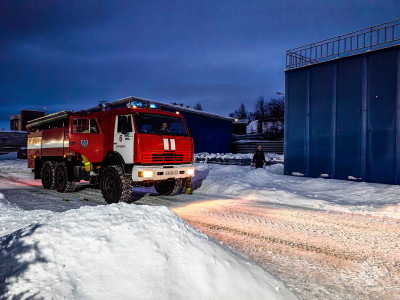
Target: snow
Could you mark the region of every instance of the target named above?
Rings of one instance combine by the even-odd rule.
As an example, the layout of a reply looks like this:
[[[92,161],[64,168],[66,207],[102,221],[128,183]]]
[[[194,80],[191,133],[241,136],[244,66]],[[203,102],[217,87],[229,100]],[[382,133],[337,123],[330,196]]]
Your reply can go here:
[[[6,154],[0,155],[0,161],[4,160],[8,160],[17,159],[17,152],[11,152]],[[26,164],[26,160],[22,161]]]
[[[201,110],[198,110],[189,106],[177,104],[178,103],[169,102],[171,103],[159,101],[134,96],[130,96],[114,101],[110,104],[117,105],[124,103],[128,103],[128,101],[136,102],[137,101],[141,101],[156,104],[163,108],[167,107],[168,108],[176,109],[177,111],[181,111],[188,112],[196,114],[205,115],[211,117],[222,119],[233,122],[234,118],[229,117]],[[88,109],[89,110],[95,110],[99,108],[97,107],[93,107]]]
[[[57,299],[65,298],[70,299],[213,299],[231,298],[236,299],[296,299],[293,295],[276,279],[264,271],[260,267],[216,242],[193,228],[166,207],[138,206],[123,204],[82,208],[61,213],[55,213],[39,211],[24,211],[1,204],[2,216],[6,214],[19,218],[20,229],[2,236],[1,268],[5,270],[7,291],[5,297]]]
[[[195,229],[165,206],[130,205],[122,203],[110,205],[104,205],[72,207],[68,210],[61,212],[37,209],[24,210],[8,200],[4,193],[21,193],[21,197],[26,197],[20,190],[22,181],[31,180],[32,174],[26,167],[26,160],[8,159],[0,159],[1,174],[16,181],[7,181],[4,176],[0,176],[0,271],[0,297],[22,299],[38,298],[43,299],[298,299],[283,283],[246,257]],[[199,172],[206,171],[208,166],[204,164],[198,167]],[[31,194],[31,198],[23,201],[35,203],[35,194]],[[45,191],[51,200],[54,191]]]
[[[196,158],[200,158],[208,160],[213,159],[252,159],[253,157],[253,153],[235,153],[237,154],[229,153],[211,153],[204,152],[200,153],[197,153],[193,156],[196,162]],[[277,154],[273,153],[266,153],[265,156],[266,160],[269,161],[283,162],[285,156]]]
[[[277,164],[258,169],[251,166],[219,165],[211,164],[196,164],[196,171],[208,169],[208,176],[203,179],[201,187],[196,191],[201,194],[241,199],[245,198],[252,201],[257,201],[261,203],[285,205],[330,211],[359,214],[400,219],[400,185],[390,185],[319,178],[309,178],[300,173],[291,176],[283,175],[283,164]],[[200,169],[200,165],[207,166]]]
[[[246,133],[257,133],[258,122],[259,121],[255,120],[251,122],[246,126]]]
[[[277,125],[278,125],[279,130],[282,130],[283,128],[283,124],[280,122],[264,122],[262,128],[263,126],[263,132],[265,132],[271,130],[271,128]],[[246,126],[246,133],[248,134],[257,133],[258,127],[258,120],[255,120],[251,122]]]
[[[80,185],[82,190],[73,193],[61,195],[55,191],[42,190],[39,180],[33,180],[33,174],[26,166],[26,160],[15,159],[16,153],[0,156],[0,271],[0,296],[3,288],[7,298],[25,298],[112,299],[229,299],[291,299],[295,297],[281,282],[247,258],[193,228],[168,208],[163,206],[132,205],[122,204],[104,205],[104,200],[91,200],[83,203],[81,198],[101,197],[100,193]],[[258,169],[250,166],[225,165],[197,163],[193,183],[194,195],[181,195],[173,197],[145,197],[139,204],[153,203],[184,207],[194,201],[205,198],[209,202],[227,199],[232,202],[249,202],[259,206],[301,208],[310,211],[347,213],[384,218],[400,219],[400,186],[297,176],[283,176],[283,164],[277,164]],[[228,156],[251,158],[250,154],[198,153],[204,158]],[[67,197],[70,202],[60,202],[60,197]]]
[[[249,139],[245,140],[247,139],[241,139],[243,140],[238,140],[233,143],[256,143],[265,142],[265,140],[253,140]]]

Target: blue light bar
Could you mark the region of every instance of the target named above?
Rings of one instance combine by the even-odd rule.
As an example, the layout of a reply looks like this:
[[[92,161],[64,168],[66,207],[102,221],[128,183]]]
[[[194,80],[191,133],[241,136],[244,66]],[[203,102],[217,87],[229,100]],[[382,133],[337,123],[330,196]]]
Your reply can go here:
[[[160,107],[159,106],[153,103],[151,105],[150,103],[150,108],[156,109]]]
[[[144,107],[144,103],[137,101],[138,102],[133,102],[132,104],[137,107]]]

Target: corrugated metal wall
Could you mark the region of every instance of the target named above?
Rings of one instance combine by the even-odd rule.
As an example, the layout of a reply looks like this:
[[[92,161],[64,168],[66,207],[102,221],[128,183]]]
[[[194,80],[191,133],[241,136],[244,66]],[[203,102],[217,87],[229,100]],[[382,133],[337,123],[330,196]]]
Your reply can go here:
[[[17,151],[22,147],[26,147],[27,145],[27,132],[23,131],[0,131],[0,155],[3,154],[11,152]]]
[[[311,177],[318,177],[322,174],[327,174],[332,178],[344,179],[355,178],[363,181],[396,184],[400,184],[400,46],[365,53],[297,69],[286,71],[285,144],[285,174],[299,172]]]
[[[185,119],[189,128],[191,129],[194,142],[194,147],[195,153],[205,152],[214,153],[227,153],[231,152],[232,134],[232,121],[224,119],[215,118],[213,117],[184,111],[180,111],[180,113]],[[165,107],[163,109],[167,111],[175,112],[176,111]]]
[[[254,153],[258,147],[260,145],[261,145],[264,153],[270,153],[283,154],[284,146],[284,142],[282,141],[250,141],[246,142],[233,142],[232,145],[232,153]]]

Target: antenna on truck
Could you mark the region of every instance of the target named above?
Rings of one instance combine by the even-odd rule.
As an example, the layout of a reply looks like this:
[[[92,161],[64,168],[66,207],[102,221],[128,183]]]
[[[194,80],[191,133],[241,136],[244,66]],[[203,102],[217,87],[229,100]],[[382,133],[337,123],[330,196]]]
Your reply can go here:
[[[100,100],[99,103],[99,107],[100,107],[102,111],[104,111],[106,107],[105,102],[106,104],[106,101]]]

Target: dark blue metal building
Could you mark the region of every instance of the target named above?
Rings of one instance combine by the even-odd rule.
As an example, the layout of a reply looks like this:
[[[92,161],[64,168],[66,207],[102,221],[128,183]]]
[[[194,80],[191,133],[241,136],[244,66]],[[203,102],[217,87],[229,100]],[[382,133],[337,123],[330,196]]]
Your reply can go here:
[[[192,131],[192,135],[194,142],[195,153],[203,152],[216,153],[230,153],[232,150],[232,123],[234,119],[198,110],[179,104],[174,103],[172,104],[146,99],[135,97],[128,97],[110,103],[116,108],[125,106],[129,102],[141,101],[147,103],[153,103],[159,105],[161,109],[171,112],[178,112],[185,118],[188,128]],[[99,107],[87,110],[95,110]]]
[[[234,119],[188,108],[180,105],[163,104],[159,103],[163,110],[174,112],[178,111],[185,119],[190,130],[192,131],[192,135],[194,142],[195,153],[203,152],[216,153],[228,153],[232,152],[232,123]]]
[[[397,20],[287,51],[285,121],[285,174],[301,173],[311,177],[324,177],[393,184],[400,184],[400,20]]]

